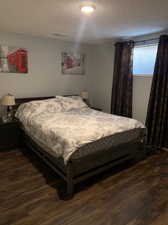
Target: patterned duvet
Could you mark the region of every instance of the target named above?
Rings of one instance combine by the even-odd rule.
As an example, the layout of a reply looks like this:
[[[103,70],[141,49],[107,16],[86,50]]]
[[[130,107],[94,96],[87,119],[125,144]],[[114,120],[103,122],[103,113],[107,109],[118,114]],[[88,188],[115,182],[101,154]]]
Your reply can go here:
[[[25,130],[33,137],[52,150],[57,157],[63,157],[66,164],[72,154],[84,145],[118,133],[139,128],[144,128],[144,125],[136,120],[109,114],[97,111],[87,107],[85,103],[78,101],[74,99],[65,101],[67,100],[61,97],[48,100],[40,101],[35,101],[27,103],[21,105],[17,111],[16,116],[21,122],[23,125]]]

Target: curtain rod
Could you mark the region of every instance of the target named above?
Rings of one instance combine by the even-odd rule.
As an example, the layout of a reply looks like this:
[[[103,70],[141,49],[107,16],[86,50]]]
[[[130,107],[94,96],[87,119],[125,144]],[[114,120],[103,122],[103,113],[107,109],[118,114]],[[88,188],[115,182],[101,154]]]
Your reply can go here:
[[[136,45],[136,43],[143,43],[144,42],[145,43],[146,42],[159,41],[159,38],[150,38],[152,39],[140,40],[134,41]]]

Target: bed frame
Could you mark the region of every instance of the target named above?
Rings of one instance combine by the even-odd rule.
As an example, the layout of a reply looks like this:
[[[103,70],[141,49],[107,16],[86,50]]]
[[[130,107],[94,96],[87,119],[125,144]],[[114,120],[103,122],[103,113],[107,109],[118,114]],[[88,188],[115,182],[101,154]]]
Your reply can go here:
[[[130,160],[139,161],[145,158],[146,154],[146,150],[145,145],[146,136],[142,136],[130,142],[113,147],[113,149],[103,149],[103,150],[77,159],[73,159],[73,156],[68,162],[66,166],[62,158],[57,158],[48,153],[42,148],[30,137],[25,133],[24,128],[23,130],[21,124],[22,136],[22,140],[23,144],[34,152],[53,170],[58,174],[66,181],[67,185],[66,191],[64,193],[60,192],[60,197],[64,199],[69,199],[73,197],[74,193],[74,188],[75,184],[92,176],[100,173],[125,161]],[[50,96],[48,97],[38,97],[28,98],[16,99],[16,103],[15,110],[17,109],[20,104],[34,100],[42,100],[52,98],[55,96]]]

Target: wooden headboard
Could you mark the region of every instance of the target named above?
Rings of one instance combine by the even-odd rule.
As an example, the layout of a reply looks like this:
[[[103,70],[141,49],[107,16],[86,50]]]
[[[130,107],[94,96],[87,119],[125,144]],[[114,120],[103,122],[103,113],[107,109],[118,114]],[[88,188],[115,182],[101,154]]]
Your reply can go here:
[[[16,105],[13,107],[15,111],[16,111],[19,106],[24,103],[32,101],[40,100],[44,100],[48,99],[55,98],[55,96],[48,96],[44,97],[36,97],[22,98],[18,98],[14,101],[16,101]],[[73,96],[79,96],[75,94],[73,95],[64,95],[62,96],[67,97],[70,96],[68,97]]]
[[[32,101],[39,100],[43,100],[53,98],[56,96],[49,96],[47,97],[36,97],[22,98],[18,98],[14,101],[16,101],[16,105],[20,105],[20,104]]]
[[[56,96],[50,96],[46,97],[37,97],[23,98],[18,98],[15,100],[16,104],[14,107],[15,111],[21,104],[28,102],[38,100],[42,100],[54,98]]]

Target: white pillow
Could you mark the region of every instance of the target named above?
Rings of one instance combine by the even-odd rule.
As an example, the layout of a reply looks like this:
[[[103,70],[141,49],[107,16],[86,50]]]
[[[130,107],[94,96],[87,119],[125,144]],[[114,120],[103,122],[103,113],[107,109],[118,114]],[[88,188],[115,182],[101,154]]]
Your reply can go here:
[[[56,96],[56,99],[59,99],[62,104],[62,105],[64,109],[64,111],[68,111],[74,109],[79,109],[86,108],[88,107],[86,103],[84,102],[80,96],[72,96],[66,97],[60,96]]]
[[[83,101],[82,97],[78,95],[73,95],[71,96],[66,96],[69,98],[76,99],[74,100],[79,100]]]
[[[23,114],[32,114],[32,116],[37,114],[44,113],[54,113],[63,112],[64,110],[64,109],[59,99],[53,98],[52,99],[42,100],[32,101],[27,103],[21,104],[17,110],[16,115],[14,115],[18,118]]]

